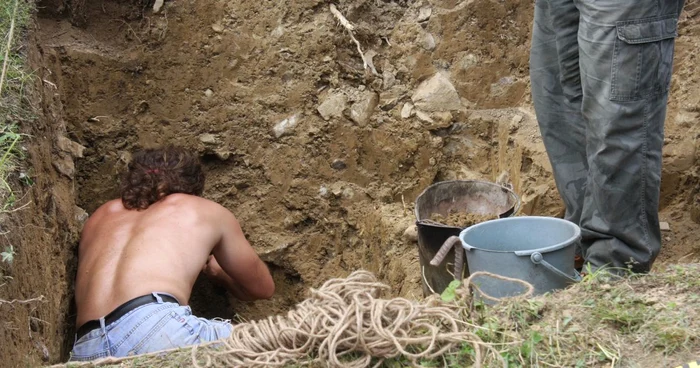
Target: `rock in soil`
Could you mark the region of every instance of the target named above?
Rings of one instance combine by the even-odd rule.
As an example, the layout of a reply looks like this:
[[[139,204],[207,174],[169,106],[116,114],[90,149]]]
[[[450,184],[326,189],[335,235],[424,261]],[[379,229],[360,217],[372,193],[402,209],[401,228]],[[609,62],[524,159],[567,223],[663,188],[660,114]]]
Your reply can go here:
[[[322,103],[318,106],[317,110],[324,120],[328,120],[333,117],[340,117],[345,109],[347,101],[346,97],[342,93],[338,93],[330,96]]]
[[[411,98],[417,109],[430,112],[435,111],[440,111],[459,110],[462,106],[459,95],[457,91],[446,75],[442,73],[436,73],[435,75],[421,83],[416,90]]]
[[[290,117],[281,121],[275,125],[273,129],[273,133],[277,139],[285,135],[291,134],[293,130],[298,124],[299,120],[298,115],[294,115]]]
[[[668,222],[660,222],[660,230],[663,231],[670,231],[670,226]]]
[[[209,133],[205,133],[199,136],[199,140],[203,143],[208,144],[215,144],[217,141],[217,139],[215,135]]]
[[[379,98],[377,94],[373,92],[366,92],[359,101],[352,105],[350,112],[350,118],[354,121],[360,126],[366,125],[369,121],[373,111],[376,107],[378,103]]]
[[[432,10],[431,8],[426,6],[427,7],[422,7],[419,11],[419,13],[417,21],[419,22],[423,22],[429,20],[432,14]]]
[[[401,111],[401,116],[403,119],[407,119],[413,115],[414,113],[414,107],[412,103],[405,103],[402,108]]]
[[[78,206],[74,206],[75,215],[75,219],[78,223],[83,224],[88,219],[89,215],[84,209]]]
[[[343,161],[339,159],[335,159],[331,164],[331,167],[336,170],[342,170],[346,168],[347,166],[347,164]]]
[[[55,169],[62,174],[72,179],[75,173],[75,166],[73,160],[70,156],[65,157],[61,157],[57,159],[52,163]]]
[[[407,228],[406,229],[403,234],[403,238],[407,241],[412,242],[416,242],[418,238],[417,227],[414,223]]]
[[[70,153],[73,157],[82,158],[85,147],[75,142],[64,136],[57,136],[57,145],[59,149],[67,153]]]

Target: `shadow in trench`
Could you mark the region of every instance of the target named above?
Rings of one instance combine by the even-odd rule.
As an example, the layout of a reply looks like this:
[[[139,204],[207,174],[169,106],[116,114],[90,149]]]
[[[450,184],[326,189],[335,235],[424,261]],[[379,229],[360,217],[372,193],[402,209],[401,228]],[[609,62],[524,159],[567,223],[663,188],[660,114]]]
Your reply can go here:
[[[73,245],[73,249],[65,263],[66,272],[65,273],[68,284],[68,290],[66,295],[67,301],[67,307],[65,313],[63,332],[63,342],[60,353],[60,359],[65,362],[69,359],[72,348],[75,341],[75,337],[76,329],[75,322],[77,314],[77,307],[75,301],[75,281],[77,273],[78,259],[78,241]]]
[[[207,279],[205,275],[200,274],[194,285],[190,299],[190,306],[194,315],[200,317],[211,319],[217,317],[227,319],[231,319],[234,314],[229,298],[225,289],[214,285]]]

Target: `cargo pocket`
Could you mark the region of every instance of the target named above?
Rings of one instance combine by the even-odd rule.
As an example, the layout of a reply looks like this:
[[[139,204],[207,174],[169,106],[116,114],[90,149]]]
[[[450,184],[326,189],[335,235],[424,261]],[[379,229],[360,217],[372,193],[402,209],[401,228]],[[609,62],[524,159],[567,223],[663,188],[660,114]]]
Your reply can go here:
[[[616,101],[631,101],[640,100],[666,93],[669,88],[672,71],[674,47],[674,39],[677,35],[677,18],[676,15],[619,22],[615,25],[617,36],[615,40],[612,69],[611,100]]]

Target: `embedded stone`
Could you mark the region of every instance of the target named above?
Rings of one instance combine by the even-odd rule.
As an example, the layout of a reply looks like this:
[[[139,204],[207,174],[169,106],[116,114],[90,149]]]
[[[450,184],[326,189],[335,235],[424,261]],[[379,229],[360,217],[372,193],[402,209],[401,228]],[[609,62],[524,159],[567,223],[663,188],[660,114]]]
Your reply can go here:
[[[416,108],[425,111],[442,111],[457,110],[462,107],[459,95],[455,88],[446,76],[441,73],[436,73],[434,76],[424,81],[419,85],[411,98]]]

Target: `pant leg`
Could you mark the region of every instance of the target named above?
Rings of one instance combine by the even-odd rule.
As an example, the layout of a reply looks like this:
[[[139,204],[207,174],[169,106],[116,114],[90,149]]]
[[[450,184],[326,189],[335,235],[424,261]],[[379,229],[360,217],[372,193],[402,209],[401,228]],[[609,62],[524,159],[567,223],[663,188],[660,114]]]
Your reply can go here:
[[[553,171],[556,184],[566,208],[565,219],[579,224],[582,210],[588,171],[588,165],[586,153],[586,124],[581,113],[582,93],[580,78],[577,34],[579,22],[579,13],[573,0],[536,0],[530,60],[530,70],[532,95],[539,126]]]
[[[583,97],[582,112],[587,125],[587,147],[589,172],[580,224],[582,231],[582,246],[586,260],[596,268],[605,265],[616,267],[630,267],[637,272],[644,272],[650,269],[661,247],[658,213],[664,121],[672,69],[674,38],[676,34],[677,19],[683,4],[683,0],[577,0],[580,17],[578,39]]]

